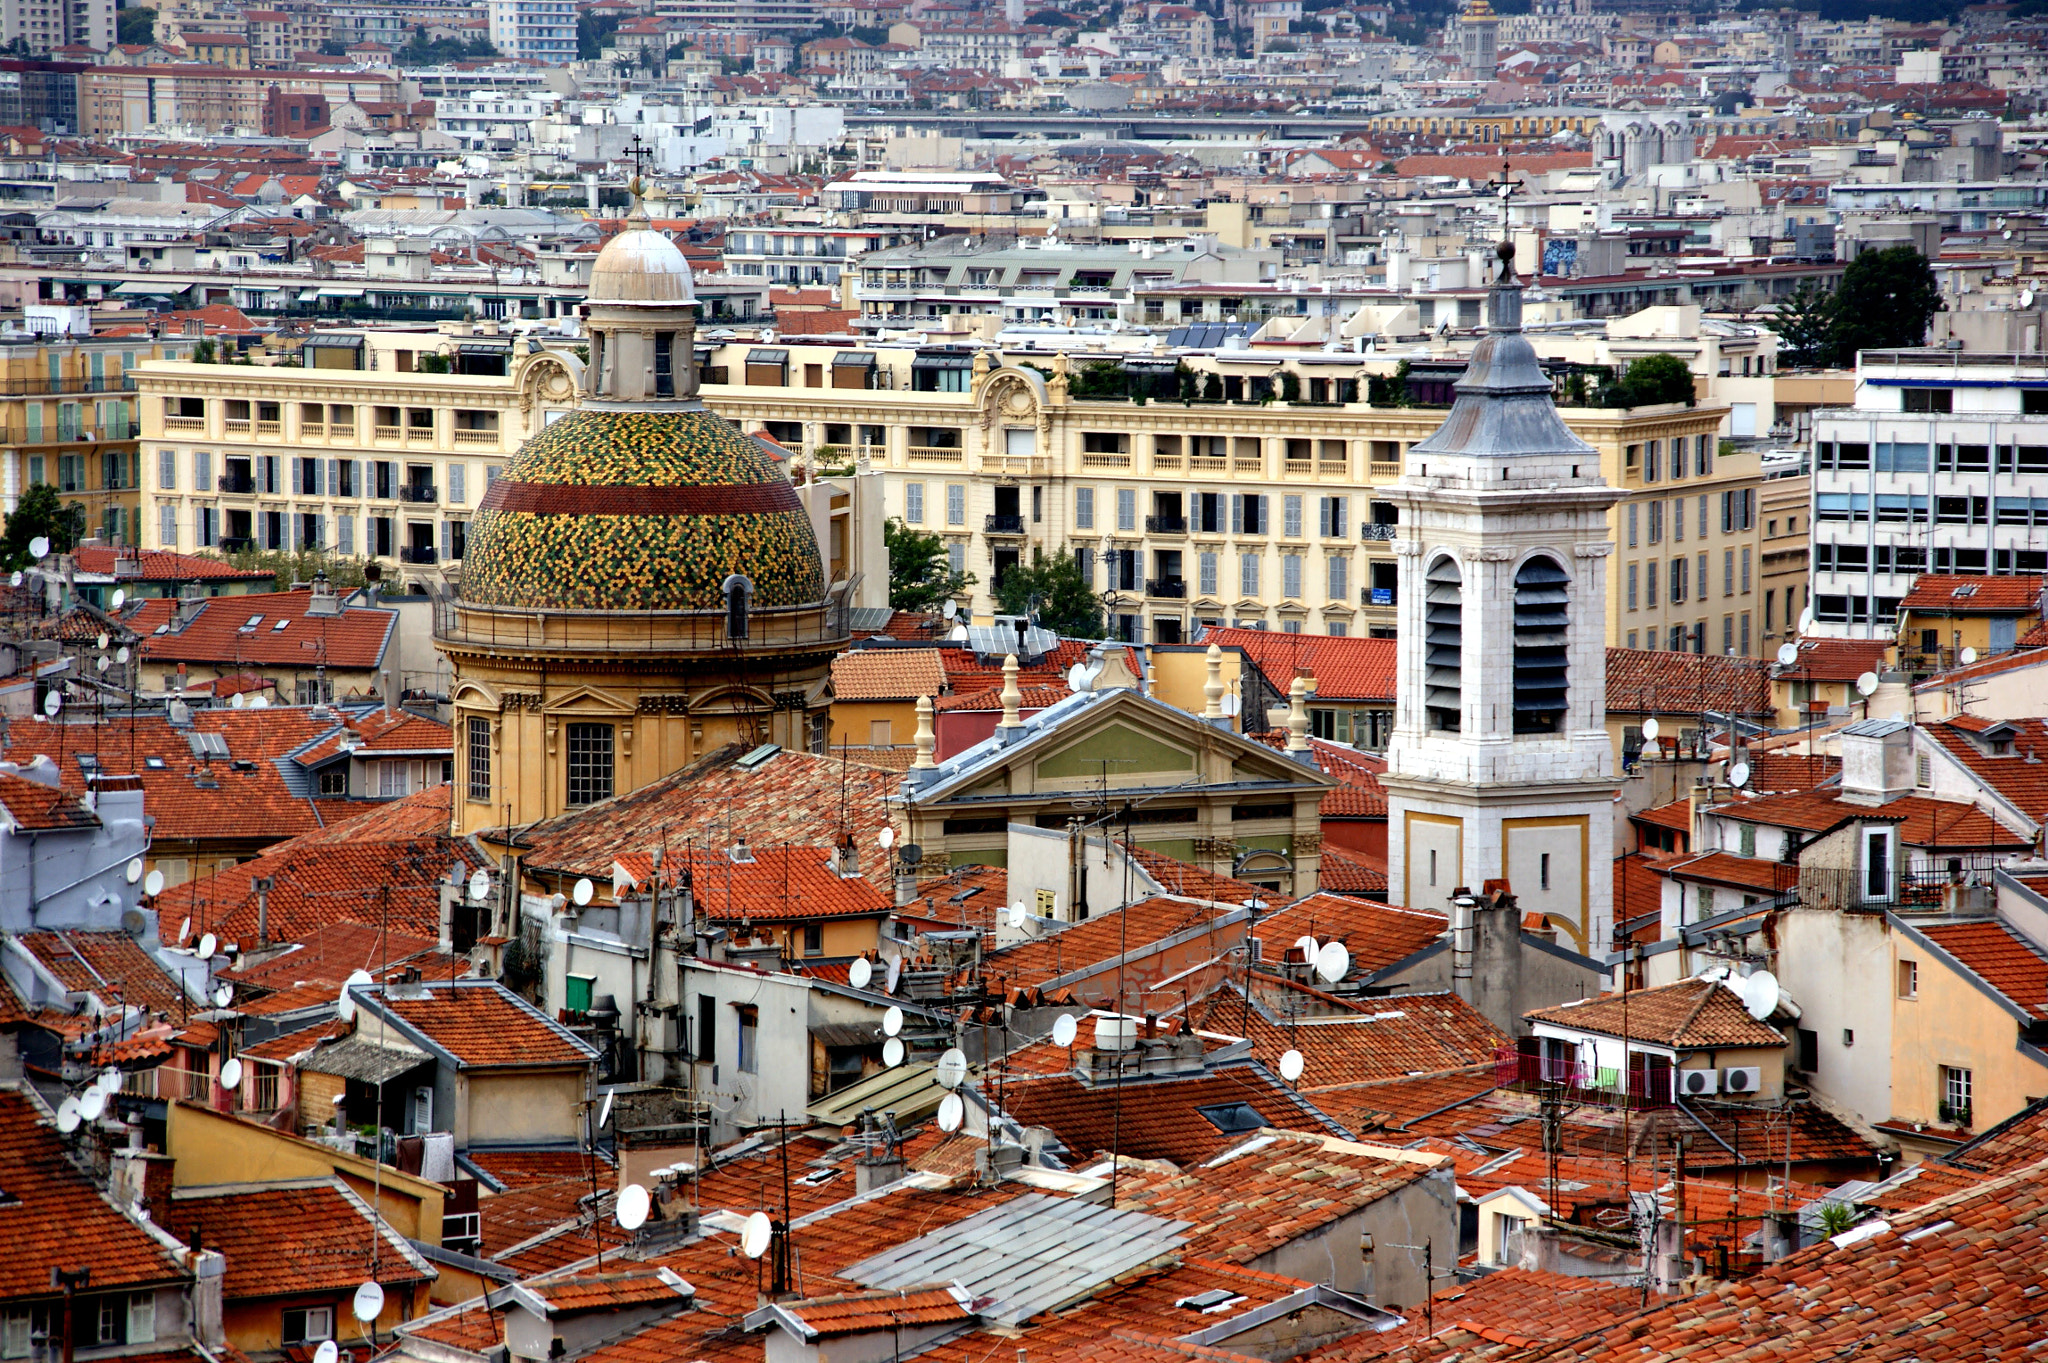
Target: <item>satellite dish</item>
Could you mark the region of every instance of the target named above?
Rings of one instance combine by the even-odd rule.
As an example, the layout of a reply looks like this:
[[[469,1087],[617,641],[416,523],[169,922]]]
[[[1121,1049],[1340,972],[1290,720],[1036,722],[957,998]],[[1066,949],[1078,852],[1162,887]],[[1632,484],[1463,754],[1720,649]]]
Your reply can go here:
[[[1781,999],[1781,990],[1775,975],[1768,971],[1760,971],[1747,978],[1742,992],[1747,1010],[1752,1017],[1760,1021],[1768,1018],[1776,1009]]]
[[[1007,924],[1014,928],[1021,928],[1025,922],[1028,912],[1025,905],[1021,902],[1015,902],[1008,906],[1006,913]]]
[[[949,597],[943,602],[941,610],[943,617],[949,621],[954,620],[958,613],[957,601]]]
[[[964,1100],[956,1093],[950,1093],[941,1100],[937,1115],[937,1123],[941,1131],[949,1134],[959,1130],[964,1120]]]
[[[865,989],[869,986],[873,973],[873,965],[867,958],[863,957],[856,960],[849,969],[849,984],[855,989]]]
[[[220,1083],[223,1089],[231,1091],[238,1089],[243,1077],[243,1064],[238,1058],[231,1058],[223,1064],[220,1074]]]
[[[1802,611],[1799,622],[1799,630],[1803,634],[1811,630],[1815,618],[1813,610],[1810,606]]]
[[[901,1034],[904,1020],[904,1015],[900,1007],[892,1006],[885,1011],[882,1021],[882,1028],[885,1036],[895,1037]]]
[[[490,887],[489,874],[481,868],[472,873],[467,884],[467,891],[469,899],[479,901],[487,897]]]
[[[587,906],[591,901],[594,895],[594,885],[588,877],[578,879],[572,889],[572,900],[579,907]]]
[[[365,1281],[355,1291],[352,1304],[352,1313],[358,1321],[367,1324],[377,1319],[384,1307],[385,1295],[380,1285],[373,1281]]]
[[[55,1115],[56,1125],[59,1132],[68,1135],[75,1131],[80,1124],[81,1118],[78,1100],[72,1097],[66,1097],[60,1102]]]
[[[597,1127],[602,1128],[608,1123],[616,1091],[615,1089],[606,1092],[597,1121]]]
[[[95,660],[95,664],[96,670],[103,674],[108,671],[111,665],[111,660],[103,654]]]
[[[1964,647],[1959,655],[1959,660],[1964,667],[1973,664],[1978,659],[1978,654],[1974,647]]]
[[[124,1073],[117,1067],[110,1067],[98,1077],[99,1086],[110,1095],[120,1088],[124,1081]]]
[[[313,1363],[338,1363],[339,1353],[338,1347],[334,1341],[328,1340],[322,1342],[317,1348],[313,1357]]]
[[[2035,297],[2034,290],[2029,288],[2022,291],[2019,297],[2020,306],[2024,309],[2032,307]]]
[[[29,550],[32,558],[39,560],[47,556],[50,551],[50,542],[48,538],[43,536],[37,536],[30,541]]]
[[[618,1197],[615,1211],[617,1222],[622,1229],[635,1232],[646,1222],[651,1208],[651,1198],[647,1189],[641,1184],[631,1184],[621,1191]]]
[[[1299,1080],[1305,1070],[1305,1058],[1298,1049],[1289,1049],[1281,1057],[1279,1063],[1279,1071],[1283,1079],[1291,1084]]]
[[[883,1053],[884,1064],[888,1068],[894,1068],[901,1065],[905,1057],[905,1045],[899,1037],[890,1037],[884,1042]]]
[[[177,940],[182,942],[190,936],[191,922],[189,916],[182,920],[179,930]]]
[[[351,992],[355,986],[372,983],[372,978],[368,972],[358,969],[350,974],[344,982],[339,995],[338,1014],[343,1021],[353,1021],[356,1016],[357,1006]]]
[[[741,1232],[740,1245],[743,1253],[749,1258],[758,1259],[767,1251],[772,1240],[773,1230],[771,1222],[765,1213],[757,1211],[747,1217]]]
[[[248,704],[247,694],[238,692],[230,698],[230,707],[237,710],[246,708]]]
[[[234,994],[233,984],[222,982],[215,991],[213,997],[217,1007],[226,1008],[231,1004]]]
[[[1083,680],[1085,676],[1085,669],[1082,663],[1077,662],[1069,668],[1065,679],[1070,690],[1077,692],[1081,690]]]
[[[105,1110],[106,1094],[95,1085],[78,1097],[78,1113],[82,1120],[88,1122],[97,1121]]]
[[[131,655],[130,649],[124,645],[117,649],[115,655],[115,659],[117,662],[125,665],[130,661]]]
[[[1867,698],[1878,688],[1879,680],[1875,673],[1866,671],[1857,677],[1855,687],[1859,694]]]
[[[257,695],[252,697],[249,704],[249,708],[256,709],[263,709],[268,708],[271,702],[267,696]]]
[[[894,828],[885,826],[880,832],[877,839],[879,845],[885,852],[893,847],[895,840]]]
[[[144,870],[143,858],[135,857],[128,862],[124,871],[124,877],[127,883],[131,885],[137,883],[143,878]]]
[[[23,573],[17,570],[12,573],[10,577],[10,586],[18,588],[22,585],[24,578]]]
[[[1798,648],[1796,644],[1789,642],[1780,646],[1777,652],[1776,659],[1780,666],[1787,667],[1794,665],[1798,657]]]
[[[1751,770],[1747,762],[1741,762],[1734,765],[1728,772],[1728,781],[1731,786],[1737,789],[1745,788],[1751,778]]]
[[[895,957],[889,963],[885,980],[884,992],[892,994],[896,991],[900,979],[902,967],[902,957]]]
[[[1643,736],[1646,740],[1655,740],[1659,735],[1661,726],[1658,720],[1653,716],[1646,719],[1641,727]]]
[[[1327,984],[1334,984],[1342,980],[1349,969],[1350,961],[1348,950],[1342,942],[1333,941],[1323,945],[1315,958],[1315,972],[1318,978]]]
[[[209,960],[216,954],[217,946],[217,939],[213,933],[205,933],[200,940],[197,953],[200,958]]]
[[[53,718],[61,711],[63,704],[62,694],[53,690],[46,694],[43,701],[42,708],[45,715]]]
[[[110,638],[107,632],[101,630],[96,637],[96,647],[101,650],[105,650],[109,646]]]
[[[1315,960],[1320,945],[1311,934],[1303,934],[1294,944],[1295,949],[1301,951],[1305,960],[1311,962]]]
[[[948,637],[949,641],[964,642],[969,639],[969,633],[966,625],[955,625]]]
[[[1078,1032],[1078,1024],[1072,1015],[1063,1014],[1056,1019],[1052,1028],[1051,1037],[1054,1044],[1064,1048],[1074,1045]]]
[[[935,1078],[941,1086],[950,1090],[958,1087],[965,1080],[968,1070],[968,1063],[964,1052],[957,1048],[950,1048],[942,1054],[935,1066]]]
[[[111,594],[110,603],[111,609],[117,612],[122,609],[126,602],[126,594],[124,589],[117,589]]]

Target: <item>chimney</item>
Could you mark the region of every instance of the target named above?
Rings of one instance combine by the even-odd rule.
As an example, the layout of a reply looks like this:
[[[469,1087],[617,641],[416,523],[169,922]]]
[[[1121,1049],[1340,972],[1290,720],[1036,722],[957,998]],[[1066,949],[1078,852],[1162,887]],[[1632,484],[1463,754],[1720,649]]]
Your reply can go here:
[[[1019,666],[1016,656],[1013,652],[1005,656],[1002,668],[1003,682],[1000,694],[1002,709],[996,733],[999,740],[1006,741],[1016,736],[1016,731],[1023,727],[1020,713],[1021,693],[1018,683]]]
[[[1222,678],[1222,653],[1219,646],[1212,642],[1208,647],[1205,660],[1206,678],[1204,687],[1205,705],[1203,721],[1213,727],[1230,728],[1230,723],[1222,704],[1225,688]]]
[[[913,784],[918,784],[930,778],[929,773],[936,771],[936,764],[933,758],[935,739],[933,724],[934,706],[930,696],[919,696],[916,703],[917,726],[914,739],[916,755],[911,768]]]
[[[1314,765],[1313,755],[1308,741],[1307,682],[1304,677],[1297,675],[1290,686],[1287,725],[1289,735],[1286,752],[1291,760],[1304,765]]]
[[[187,1264],[194,1274],[195,1281],[191,1294],[191,1330],[197,1342],[210,1349],[221,1349],[225,1344],[223,1309],[223,1290],[226,1260],[218,1251],[200,1249],[195,1245],[184,1252]]]

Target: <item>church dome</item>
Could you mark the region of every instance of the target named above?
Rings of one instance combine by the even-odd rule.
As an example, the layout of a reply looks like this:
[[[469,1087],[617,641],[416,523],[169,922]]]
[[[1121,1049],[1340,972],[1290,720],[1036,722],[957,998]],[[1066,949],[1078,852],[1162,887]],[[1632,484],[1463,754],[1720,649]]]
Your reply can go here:
[[[606,307],[685,307],[695,301],[691,269],[682,251],[664,234],[649,227],[638,227],[618,234],[600,251],[593,265],[586,301]]]
[[[723,582],[734,573],[752,580],[754,609],[799,606],[824,599],[824,569],[813,526],[795,491],[758,444],[723,418],[701,409],[669,405],[653,411],[590,407],[568,414],[525,443],[484,497],[470,524],[461,588],[464,604],[557,610],[714,611],[724,607]]]

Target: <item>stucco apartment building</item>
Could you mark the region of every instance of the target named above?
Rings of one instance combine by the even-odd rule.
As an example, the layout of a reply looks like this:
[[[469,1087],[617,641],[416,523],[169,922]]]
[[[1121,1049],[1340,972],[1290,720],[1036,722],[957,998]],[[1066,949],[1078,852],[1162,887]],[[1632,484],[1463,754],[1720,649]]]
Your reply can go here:
[[[398,83],[393,75],[367,71],[303,72],[260,70],[194,63],[171,66],[93,67],[79,76],[79,120],[82,135],[131,135],[182,126],[205,132],[252,132],[262,128],[266,93],[273,85],[286,94],[304,93],[325,95],[330,104],[384,102],[394,99]]]

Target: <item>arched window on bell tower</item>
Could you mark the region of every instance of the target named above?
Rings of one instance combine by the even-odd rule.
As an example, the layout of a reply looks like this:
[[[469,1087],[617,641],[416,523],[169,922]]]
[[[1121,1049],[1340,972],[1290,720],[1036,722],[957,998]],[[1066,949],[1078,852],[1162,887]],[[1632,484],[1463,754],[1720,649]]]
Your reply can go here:
[[[1431,564],[1425,576],[1425,702],[1430,730],[1455,733],[1461,730],[1462,694],[1462,579],[1456,560],[1446,554]]]
[[[1514,731],[1519,734],[1556,733],[1560,728],[1568,706],[1568,626],[1569,580],[1556,560],[1546,555],[1536,555],[1524,562],[1516,573],[1514,591]]]

